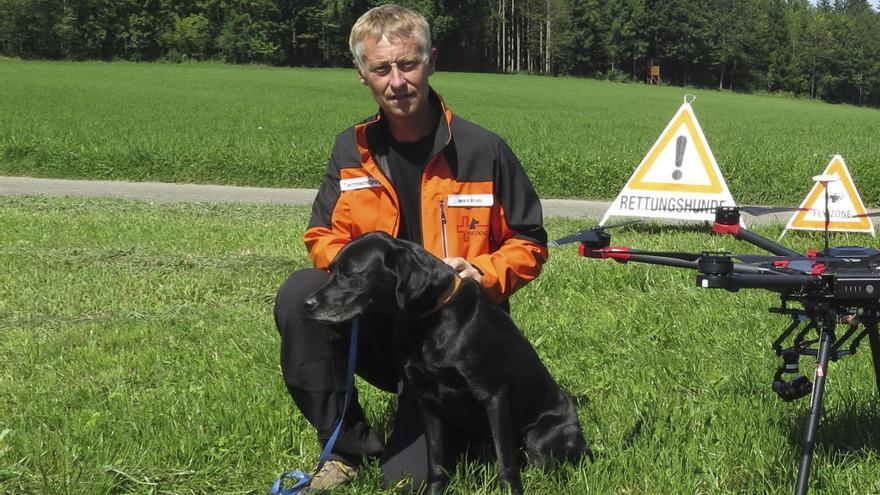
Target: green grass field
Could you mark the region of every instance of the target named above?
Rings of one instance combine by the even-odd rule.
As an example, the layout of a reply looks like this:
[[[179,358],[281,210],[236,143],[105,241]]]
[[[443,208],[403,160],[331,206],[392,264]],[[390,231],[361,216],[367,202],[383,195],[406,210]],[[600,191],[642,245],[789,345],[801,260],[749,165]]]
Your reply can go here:
[[[0,281],[0,493],[114,494],[119,493],[264,493],[281,470],[310,468],[319,454],[314,435],[288,398],[278,369],[278,341],[271,315],[273,294],[288,272],[308,264],[300,238],[308,217],[307,207],[176,204],[156,205],[142,202],[0,197],[0,259],[6,268]],[[775,298],[761,291],[722,292],[696,289],[692,273],[672,269],[583,260],[570,247],[554,250],[542,276],[513,297],[513,315],[557,379],[577,398],[580,419],[598,457],[594,463],[544,473],[530,469],[525,472],[526,492],[540,494],[786,494],[793,490],[801,426],[808,402],[782,403],[769,388],[778,363],[769,346],[788,321],[765,312]],[[814,464],[811,494],[880,493],[880,416],[868,351],[831,365],[826,407]],[[694,228],[654,229],[650,225],[618,230],[615,241],[653,249],[742,248],[727,238],[711,237]],[[453,481],[453,493],[496,493],[494,466],[467,465]],[[391,398],[364,385],[361,392],[367,413],[375,424],[386,424]],[[377,468],[372,465],[344,493],[381,493]],[[589,223],[550,219],[547,226],[553,239]],[[786,239],[799,249],[818,246],[818,236],[796,233]],[[864,239],[840,235],[834,242],[854,245]],[[775,237],[778,227],[758,231]]]
[[[319,182],[336,133],[376,111],[367,89],[361,86],[354,70],[273,68],[258,66],[232,66],[209,63],[180,65],[165,64],[38,62],[0,59],[0,174],[76,178],[119,179],[315,188]],[[442,72],[442,56],[440,70],[431,81],[455,112],[503,135],[520,157],[542,197],[610,199],[616,195],[680,105],[685,92],[698,96],[693,106],[737,203],[798,204],[812,185],[810,177],[819,173],[834,153],[843,154],[867,206],[880,204],[880,111],[784,98],[567,78]]]

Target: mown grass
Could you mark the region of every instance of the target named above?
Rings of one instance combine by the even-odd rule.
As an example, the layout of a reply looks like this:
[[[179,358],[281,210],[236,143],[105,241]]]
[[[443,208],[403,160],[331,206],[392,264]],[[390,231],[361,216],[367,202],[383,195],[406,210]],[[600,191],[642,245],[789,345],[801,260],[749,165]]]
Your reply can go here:
[[[310,468],[319,454],[314,435],[288,398],[278,368],[277,336],[271,317],[273,293],[289,271],[309,265],[299,238],[308,218],[308,207],[144,203],[129,201],[0,197],[0,259],[7,268],[0,280],[0,493],[263,493],[281,470]],[[597,455],[596,462],[546,473],[531,469],[525,472],[526,491],[539,494],[790,493],[793,488],[801,425],[808,402],[782,403],[769,388],[777,362],[769,345],[788,321],[765,312],[775,298],[761,291],[722,292],[696,289],[692,273],[668,268],[597,262],[577,258],[572,247],[554,250],[543,275],[513,298],[513,315],[557,379],[576,397],[581,421]],[[827,495],[880,492],[880,416],[867,348],[831,366],[826,399],[827,414],[820,431],[810,490]],[[741,248],[727,238],[711,237],[698,228],[634,227],[615,232],[617,243],[664,249]],[[466,465],[453,481],[453,493],[496,493],[494,466]],[[386,422],[391,398],[364,385],[361,390],[368,415],[377,425]],[[377,468],[372,465],[344,493],[381,493]],[[588,223],[552,218],[547,225],[552,238]],[[786,239],[799,249],[820,244],[816,236],[795,233]],[[838,244],[859,244],[864,239],[839,236]],[[777,236],[778,227],[760,231]]]
[[[210,63],[177,65],[165,64],[38,62],[0,59],[0,173],[53,177],[143,180],[315,188],[319,182],[336,133],[376,111],[371,98],[351,69],[299,69],[225,65]],[[880,203],[880,145],[874,135],[880,126],[880,111],[818,102],[723,92],[537,76],[448,73],[440,71],[431,80],[455,112],[501,134],[518,154],[542,197],[613,199],[678,108],[685,92],[697,95],[694,108],[735,199],[740,203],[799,204],[832,153],[844,155],[866,204]]]

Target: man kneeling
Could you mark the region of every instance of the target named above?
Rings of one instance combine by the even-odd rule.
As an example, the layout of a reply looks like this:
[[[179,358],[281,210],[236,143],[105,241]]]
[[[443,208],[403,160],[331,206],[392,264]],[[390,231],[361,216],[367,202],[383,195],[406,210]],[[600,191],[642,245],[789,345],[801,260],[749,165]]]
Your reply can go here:
[[[361,83],[368,87],[379,107],[378,113],[338,135],[312,211],[312,217],[304,239],[315,268],[294,272],[279,290],[274,313],[281,340],[281,365],[285,382],[297,407],[316,429],[319,441],[324,446],[335,428],[344,402],[349,324],[327,325],[308,319],[302,302],[329,279],[328,266],[346,244],[363,233],[379,231],[417,243],[452,267],[462,279],[474,279],[494,303],[506,308],[509,296],[537,276],[548,255],[539,199],[514,153],[498,135],[454,115],[427,83],[438,59],[426,20],[416,12],[391,4],[369,10],[352,27],[350,47]],[[418,487],[427,477],[427,451],[416,402],[394,359],[391,341],[394,328],[385,318],[367,315],[360,319],[361,338],[358,344],[356,373],[374,386],[398,395],[398,406],[387,447],[367,422],[355,391],[330,459],[312,481],[312,488],[330,489],[350,479],[364,458],[378,457],[388,486],[410,477]]]

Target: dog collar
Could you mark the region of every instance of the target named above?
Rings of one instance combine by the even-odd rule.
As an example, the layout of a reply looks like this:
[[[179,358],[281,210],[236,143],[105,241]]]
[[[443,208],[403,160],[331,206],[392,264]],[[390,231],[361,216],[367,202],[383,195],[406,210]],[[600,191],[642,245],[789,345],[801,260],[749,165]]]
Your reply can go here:
[[[461,288],[462,280],[456,273],[454,276],[453,282],[450,286],[440,297],[435,307],[421,315],[423,317],[434,313],[450,302],[455,296]]]

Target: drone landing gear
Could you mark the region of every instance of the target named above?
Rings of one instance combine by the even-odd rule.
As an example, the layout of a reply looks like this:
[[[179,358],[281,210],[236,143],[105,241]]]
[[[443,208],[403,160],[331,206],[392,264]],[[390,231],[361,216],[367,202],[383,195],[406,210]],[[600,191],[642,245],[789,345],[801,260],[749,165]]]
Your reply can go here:
[[[833,325],[831,330],[823,327],[820,333],[820,343],[815,373],[814,384],[812,391],[810,408],[807,418],[801,449],[801,455],[795,492],[798,495],[803,495],[807,493],[809,476],[815,443],[815,439],[822,410],[822,403],[828,367],[829,353],[833,337]]]
[[[870,344],[876,384],[880,392],[880,334],[878,330],[879,308],[866,308],[858,314],[848,313],[842,318],[838,318],[838,308],[824,308],[819,312],[816,307],[808,310],[787,309],[783,304],[783,308],[774,308],[770,311],[792,315],[794,321],[773,344],[773,348],[783,360],[783,365],[778,369],[774,378],[773,389],[783,400],[790,401],[812,395],[804,429],[795,495],[806,495],[814,448],[819,424],[823,410],[822,406],[829,363],[847,355],[854,354],[862,340],[867,336]],[[787,381],[782,380],[782,373],[798,373],[798,360],[803,354],[817,357],[812,385],[803,374]],[[793,346],[783,350],[781,343],[806,321],[806,326],[795,336]],[[836,336],[835,329],[838,322],[847,324],[848,328],[840,338]],[[815,329],[819,336],[817,340],[804,340],[808,333]],[[852,338],[849,348],[841,348]],[[818,350],[811,347],[818,342]],[[857,332],[861,325],[863,331]]]
[[[880,392],[880,333],[878,333],[878,325],[876,320],[875,320],[866,325],[866,330],[869,340],[871,350],[873,366],[874,366],[876,384],[879,392]]]

